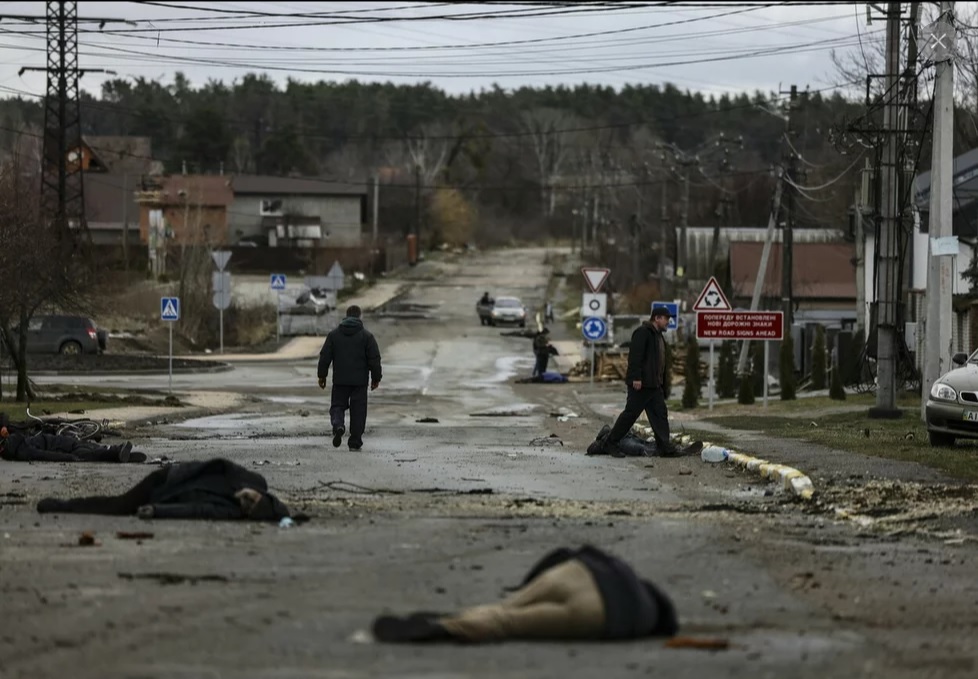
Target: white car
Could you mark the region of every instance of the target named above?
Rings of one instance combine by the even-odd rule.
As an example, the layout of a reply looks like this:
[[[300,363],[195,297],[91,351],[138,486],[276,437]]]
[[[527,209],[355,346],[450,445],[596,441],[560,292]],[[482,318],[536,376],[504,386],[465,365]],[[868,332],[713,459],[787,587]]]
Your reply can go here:
[[[518,324],[521,328],[526,326],[527,311],[520,299],[513,297],[497,297],[495,301],[489,321],[492,326],[503,324]]]

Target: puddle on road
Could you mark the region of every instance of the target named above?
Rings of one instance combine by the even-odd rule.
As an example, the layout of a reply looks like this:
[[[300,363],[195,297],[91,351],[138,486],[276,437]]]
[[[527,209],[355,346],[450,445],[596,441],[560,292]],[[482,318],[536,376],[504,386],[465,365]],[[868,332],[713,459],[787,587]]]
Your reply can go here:
[[[275,403],[290,404],[318,403],[322,403],[322,398],[316,399],[312,399],[304,397],[282,396],[263,396],[263,400]]]
[[[260,413],[239,413],[235,414],[229,414],[217,415],[193,419],[178,423],[174,426],[184,428],[209,429],[234,429],[241,430],[243,425],[259,419],[263,417]],[[266,417],[263,421],[267,421]]]

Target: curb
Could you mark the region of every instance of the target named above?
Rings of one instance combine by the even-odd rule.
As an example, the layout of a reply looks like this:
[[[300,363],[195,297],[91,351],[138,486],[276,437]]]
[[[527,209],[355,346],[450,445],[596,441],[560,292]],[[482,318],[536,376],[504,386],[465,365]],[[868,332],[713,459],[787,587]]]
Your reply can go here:
[[[774,481],[779,481],[784,489],[791,492],[796,497],[805,501],[811,501],[815,494],[815,488],[810,478],[802,472],[794,468],[727,449],[729,453],[727,461],[751,472],[759,474],[762,478]],[[653,433],[651,427],[640,425],[635,425],[632,431],[652,441]],[[685,434],[678,438],[684,442],[688,439],[691,443],[693,437]],[[703,440],[704,447],[715,445]]]

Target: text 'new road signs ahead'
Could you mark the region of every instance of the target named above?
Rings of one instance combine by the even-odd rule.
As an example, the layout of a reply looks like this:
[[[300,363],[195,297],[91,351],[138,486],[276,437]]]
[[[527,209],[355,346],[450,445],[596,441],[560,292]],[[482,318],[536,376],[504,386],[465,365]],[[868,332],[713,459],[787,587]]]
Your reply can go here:
[[[161,297],[161,321],[179,321],[180,315],[180,301],[179,297]]]
[[[604,320],[597,317],[590,317],[585,320],[582,325],[582,332],[585,339],[592,342],[600,340],[604,338],[607,332],[607,326]]]
[[[742,311],[740,312],[697,312],[697,340],[783,340],[783,311]]]

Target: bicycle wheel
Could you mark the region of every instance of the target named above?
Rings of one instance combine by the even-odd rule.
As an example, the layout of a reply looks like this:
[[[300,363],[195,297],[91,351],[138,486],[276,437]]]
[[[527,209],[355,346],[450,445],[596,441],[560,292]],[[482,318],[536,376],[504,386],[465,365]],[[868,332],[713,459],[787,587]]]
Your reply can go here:
[[[102,425],[98,422],[91,420],[80,420],[62,425],[58,430],[58,435],[65,435],[74,436],[80,440],[87,440],[96,437],[102,429]]]

